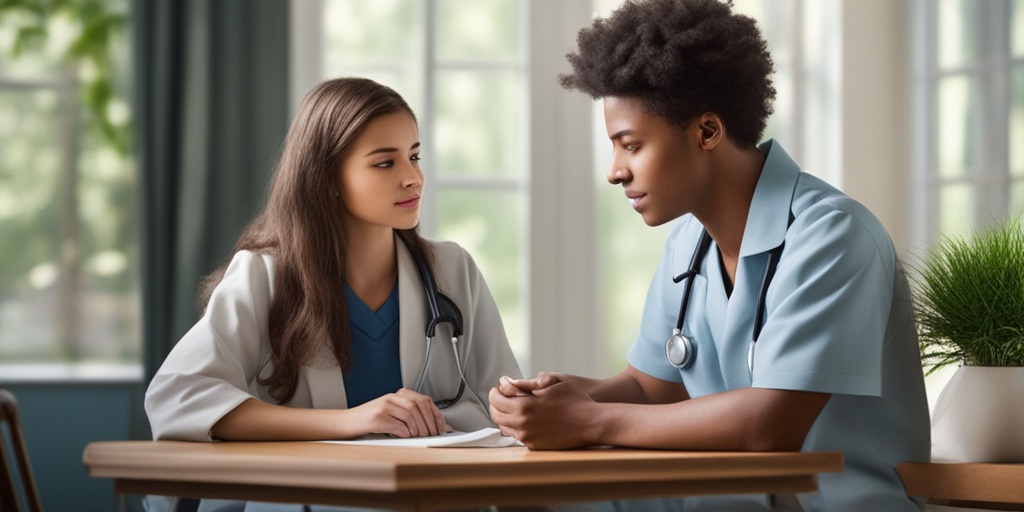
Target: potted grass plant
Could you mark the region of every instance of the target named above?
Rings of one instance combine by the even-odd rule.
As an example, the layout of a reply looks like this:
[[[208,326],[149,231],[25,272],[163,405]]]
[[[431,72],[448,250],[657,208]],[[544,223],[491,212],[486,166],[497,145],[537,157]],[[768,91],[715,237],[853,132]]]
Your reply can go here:
[[[1024,399],[1024,231],[1019,217],[1004,222],[989,230],[969,236],[945,239],[930,254],[924,263],[913,272],[915,305],[922,359],[930,374],[948,365],[960,365],[937,399],[932,415],[932,460],[971,462],[1024,462]]]

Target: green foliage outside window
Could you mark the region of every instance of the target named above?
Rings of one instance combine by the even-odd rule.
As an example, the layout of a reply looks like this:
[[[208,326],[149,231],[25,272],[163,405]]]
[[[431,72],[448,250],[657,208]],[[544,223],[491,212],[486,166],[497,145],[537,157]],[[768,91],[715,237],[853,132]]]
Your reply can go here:
[[[128,98],[127,0],[0,0],[0,263],[0,362],[136,362],[139,354],[139,312],[137,290],[136,182],[132,159],[131,120]]]
[[[125,35],[128,15],[122,3],[108,0],[0,0],[0,20],[4,20],[5,29],[15,32],[9,48],[2,48],[14,59],[43,51],[50,39],[50,25],[56,19],[72,19],[74,34],[61,53],[61,62],[80,78],[82,99],[89,109],[96,127],[108,142],[122,154],[127,154],[130,146],[130,123],[120,104],[115,85],[114,52],[117,39]]]

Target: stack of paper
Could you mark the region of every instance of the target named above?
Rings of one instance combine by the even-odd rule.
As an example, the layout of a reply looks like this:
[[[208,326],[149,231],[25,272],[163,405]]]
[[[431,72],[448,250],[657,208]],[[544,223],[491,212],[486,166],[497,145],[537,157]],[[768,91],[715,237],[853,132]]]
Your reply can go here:
[[[398,438],[382,435],[371,435],[353,440],[339,441],[322,441],[329,443],[367,445],[392,446],[435,447],[453,448],[458,447],[492,447],[523,446],[515,438],[503,436],[497,428],[485,428],[470,432],[463,432],[455,431],[435,436],[411,438]]]

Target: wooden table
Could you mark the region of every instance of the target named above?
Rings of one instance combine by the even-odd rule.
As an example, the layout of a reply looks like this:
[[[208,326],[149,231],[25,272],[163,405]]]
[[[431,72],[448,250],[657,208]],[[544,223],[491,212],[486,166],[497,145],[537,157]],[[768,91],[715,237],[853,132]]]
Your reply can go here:
[[[294,442],[235,442],[209,443],[169,441],[108,441],[90,443],[82,456],[90,476],[115,479],[116,492],[127,494],[153,494],[200,498],[217,498],[336,505],[371,506],[423,511],[487,505],[532,505],[549,503],[694,494],[807,492],[817,490],[816,473],[843,471],[841,453],[809,453],[689,452],[600,448],[568,451],[531,451],[522,447],[496,448],[437,448],[387,447]]]
[[[998,510],[1024,510],[1024,464],[970,463],[919,463],[905,462],[898,465],[897,470],[906,488],[909,495],[929,497],[929,503],[959,507]]]

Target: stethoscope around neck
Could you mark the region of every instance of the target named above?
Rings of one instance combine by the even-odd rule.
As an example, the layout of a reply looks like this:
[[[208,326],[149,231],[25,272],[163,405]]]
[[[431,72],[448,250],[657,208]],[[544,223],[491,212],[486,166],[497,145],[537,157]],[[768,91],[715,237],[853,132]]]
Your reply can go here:
[[[434,275],[429,264],[413,243],[409,241],[404,233],[398,231],[398,237],[405,244],[415,263],[424,287],[424,293],[427,309],[427,320],[425,328],[426,346],[423,362],[414,391],[421,394],[429,365],[432,344],[435,337],[436,328],[442,324],[449,324],[451,328],[451,342],[454,360],[459,376],[459,387],[455,396],[447,399],[435,399],[434,403],[440,409],[445,409],[457,403],[467,388],[472,393],[489,416],[488,406],[479,393],[468,383],[460,360],[458,347],[463,328],[463,321],[461,311],[452,299],[438,289]]]
[[[683,326],[695,276],[699,274],[699,270],[704,258],[710,247],[713,238],[704,229],[693,254],[689,269],[678,276],[673,277],[673,282],[677,283],[687,279],[682,298],[676,325],[666,343],[665,349],[668,362],[677,369],[688,369],[696,358],[697,346],[694,341],[683,333]],[[749,345],[747,357],[748,374],[753,377],[753,370],[755,347],[763,326],[766,304],[767,290],[773,278],[785,244],[784,242],[769,252],[769,258],[759,291],[754,321],[752,339]]]

